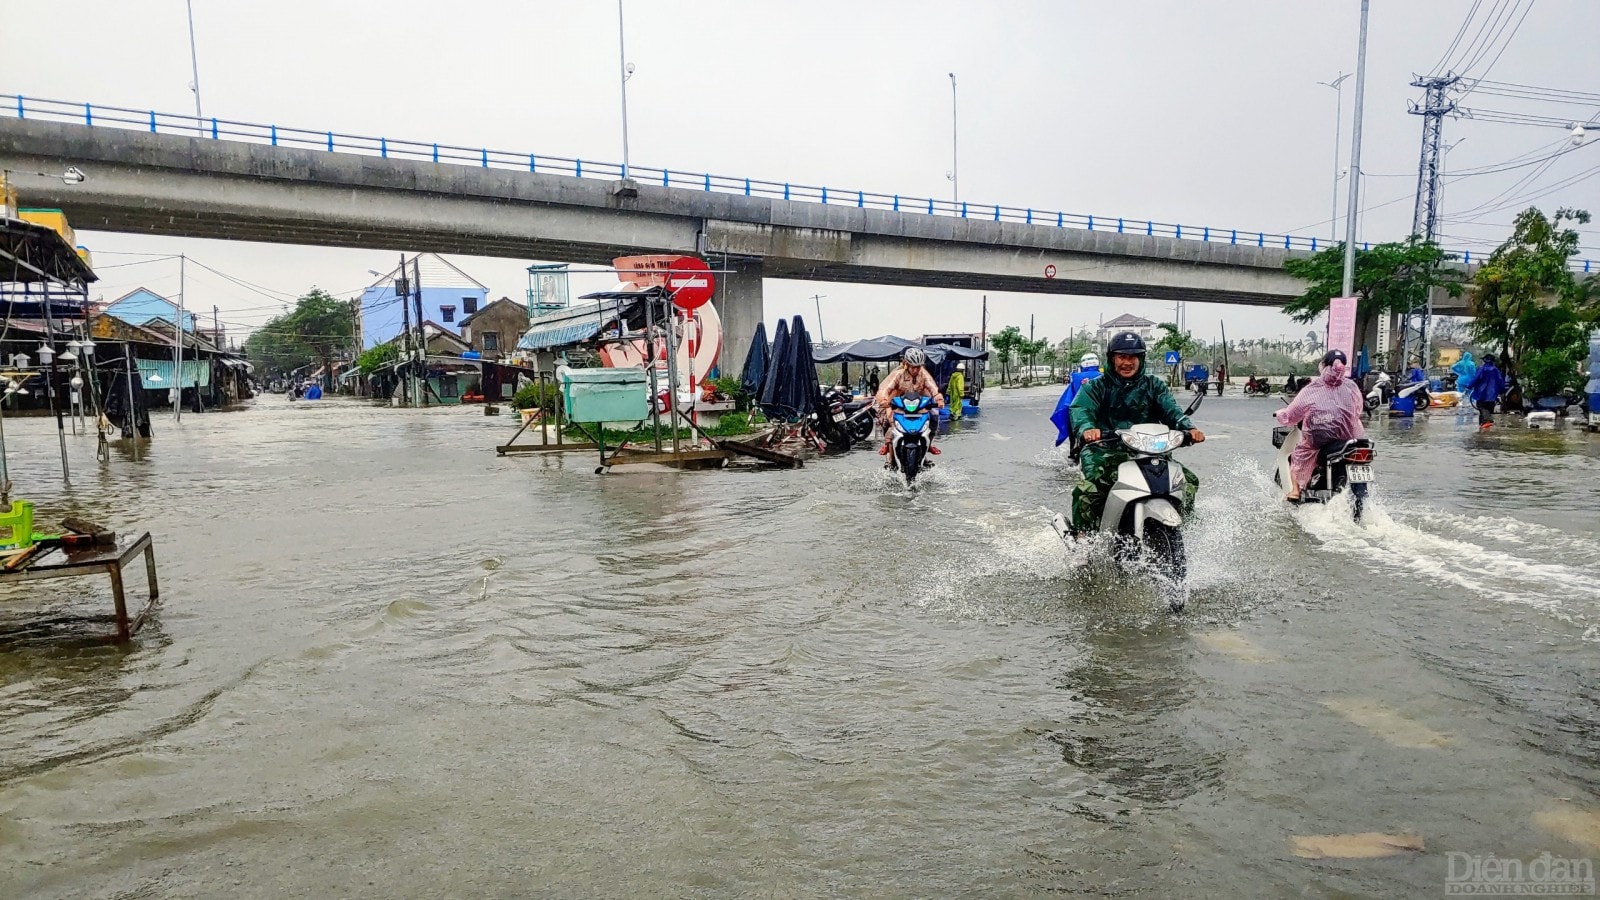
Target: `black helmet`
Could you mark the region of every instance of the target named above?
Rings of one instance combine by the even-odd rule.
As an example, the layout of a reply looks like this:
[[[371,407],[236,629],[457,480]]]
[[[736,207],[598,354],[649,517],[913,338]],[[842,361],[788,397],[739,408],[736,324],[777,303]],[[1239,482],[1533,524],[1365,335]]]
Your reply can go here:
[[[1321,364],[1324,367],[1331,366],[1335,361],[1348,364],[1348,360],[1344,352],[1338,349],[1328,350],[1322,359]]]
[[[1146,355],[1146,347],[1142,338],[1135,332],[1128,331],[1115,334],[1107,344],[1107,356],[1120,353],[1141,356]]]

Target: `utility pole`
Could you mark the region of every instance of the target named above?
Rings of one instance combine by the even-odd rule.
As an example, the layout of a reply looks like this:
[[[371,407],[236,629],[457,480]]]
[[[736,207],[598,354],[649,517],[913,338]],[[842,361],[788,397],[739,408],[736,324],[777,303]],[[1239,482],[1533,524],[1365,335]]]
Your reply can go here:
[[[1447,75],[1416,79],[1411,86],[1424,88],[1426,93],[1421,105],[1411,104],[1407,112],[1423,118],[1422,139],[1412,233],[1425,241],[1433,241],[1437,232],[1439,201],[1442,135],[1442,119],[1456,109],[1456,103],[1447,97],[1447,92],[1459,82],[1459,75]],[[1417,305],[1404,314],[1401,325],[1401,353],[1396,365],[1403,365],[1415,357],[1425,370],[1428,364],[1428,331],[1432,305],[1432,290],[1428,289]]]
[[[415,364],[415,358],[411,347],[413,337],[410,318],[410,294],[406,273],[404,257],[402,253],[394,284],[395,296],[401,306],[403,319],[402,349],[405,361],[406,380],[404,384],[407,403],[415,403],[414,391],[415,387],[413,372]]]
[[[182,364],[182,351],[181,340],[183,331],[186,285],[186,255],[180,255],[180,287],[176,320],[174,324],[174,369],[173,373],[174,389],[173,398],[175,422],[181,422],[182,394],[183,384],[181,362]]]
[[[422,286],[420,272],[420,252],[412,258],[412,289],[414,300],[417,332],[418,376],[418,399],[420,405],[426,406],[426,367],[427,357],[422,298]]]
[[[814,295],[813,298],[816,308],[818,337],[819,342],[825,342],[825,337],[823,331],[822,316],[820,310],[820,300],[826,295]]]

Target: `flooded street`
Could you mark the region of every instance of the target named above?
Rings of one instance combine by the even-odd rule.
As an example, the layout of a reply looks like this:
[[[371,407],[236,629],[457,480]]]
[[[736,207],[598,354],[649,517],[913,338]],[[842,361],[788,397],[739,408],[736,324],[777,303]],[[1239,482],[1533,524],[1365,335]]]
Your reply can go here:
[[[1442,894],[1448,853],[1600,857],[1600,436],[1506,425],[1480,435],[1472,417],[1376,423],[1378,484],[1369,522],[1357,527],[1336,509],[1287,509],[1272,493],[1269,413],[1276,400],[1212,397],[1195,417],[1212,439],[1179,455],[1202,476],[1199,515],[1188,537],[1195,594],[1185,614],[1169,616],[1153,589],[1071,557],[1048,524],[1075,482],[1046,418],[1060,389],[989,391],[982,418],[957,425],[924,489],[907,495],[867,451],[782,470],[594,472],[595,456],[496,458],[514,425],[471,408],[408,411],[267,397],[238,412],[157,419],[149,449],[95,463],[93,436],[72,438],[74,487],[62,490],[53,421],[6,420],[13,480],[49,524],[73,513],[155,536],[163,602],[128,648],[93,642],[111,605],[103,578],[0,588],[0,897],[225,896],[918,896],[1077,893],[1239,896]],[[1299,859],[1293,837],[1366,832],[1418,835],[1426,849],[1384,859]]]

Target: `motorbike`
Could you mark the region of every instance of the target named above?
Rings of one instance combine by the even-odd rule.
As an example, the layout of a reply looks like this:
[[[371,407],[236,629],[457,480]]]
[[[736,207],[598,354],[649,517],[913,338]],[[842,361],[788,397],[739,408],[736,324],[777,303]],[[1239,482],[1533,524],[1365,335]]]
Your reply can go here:
[[[838,387],[827,389],[823,394],[823,408],[827,414],[853,443],[859,443],[870,438],[876,422],[872,401],[856,401],[848,391]]]
[[[1372,464],[1374,457],[1374,443],[1366,437],[1341,441],[1333,441],[1319,449],[1316,465],[1309,484],[1302,489],[1299,503],[1329,503],[1340,493],[1348,489],[1352,498],[1353,519],[1360,522],[1374,475]],[[1281,489],[1291,482],[1290,456],[1303,435],[1299,426],[1280,426],[1272,430],[1272,444],[1280,450],[1273,480]]]
[[[1244,393],[1248,396],[1269,396],[1272,392],[1271,388],[1266,379],[1258,379],[1252,376],[1246,383],[1244,387]]]
[[[1115,482],[1108,494],[1097,531],[1115,536],[1115,558],[1124,565],[1143,556],[1164,579],[1169,608],[1175,613],[1183,611],[1187,596],[1184,586],[1187,570],[1186,552],[1181,531],[1183,523],[1182,509],[1186,480],[1184,467],[1171,458],[1174,451],[1190,443],[1188,434],[1157,423],[1136,424],[1089,445],[1120,448],[1133,456],[1119,465]],[[1070,524],[1065,515],[1057,513],[1051,524],[1064,541],[1071,542]],[[1194,397],[1185,414],[1192,414],[1201,404],[1204,395]]]
[[[899,396],[891,400],[890,451],[885,467],[902,474],[908,487],[914,487],[916,478],[924,470],[935,465],[927,459],[935,427],[932,417],[936,411],[933,399],[919,396]]]
[[[1388,373],[1379,373],[1373,387],[1367,392],[1364,402],[1368,414],[1386,405],[1396,397],[1410,397],[1414,399],[1416,411],[1426,410],[1432,403],[1432,398],[1426,381],[1409,383],[1397,389]]]

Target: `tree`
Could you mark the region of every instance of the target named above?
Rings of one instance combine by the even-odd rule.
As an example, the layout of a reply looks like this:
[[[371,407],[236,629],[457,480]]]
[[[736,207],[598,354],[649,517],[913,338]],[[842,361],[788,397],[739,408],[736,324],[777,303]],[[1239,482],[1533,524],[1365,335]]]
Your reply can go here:
[[[365,351],[358,357],[356,364],[362,375],[367,376],[372,374],[380,368],[399,359],[399,348],[394,342],[385,342]]]
[[[1572,361],[1574,369],[1581,354],[1566,343],[1569,338],[1581,345],[1581,328],[1576,327],[1587,312],[1589,285],[1579,283],[1567,263],[1578,251],[1579,233],[1566,223],[1589,224],[1590,216],[1586,211],[1561,208],[1550,218],[1532,206],[1515,217],[1512,236],[1497,248],[1475,275],[1477,317],[1471,328],[1476,339],[1501,348],[1508,377],[1515,378],[1516,365],[1535,351],[1545,358],[1539,366],[1541,386],[1548,387],[1560,380],[1554,377],[1560,355],[1577,352]],[[1541,397],[1538,385],[1528,385]]]
[[[1424,305],[1432,289],[1441,288],[1451,297],[1459,297],[1463,291],[1461,274],[1442,265],[1456,257],[1442,251],[1435,243],[1413,236],[1404,241],[1379,244],[1355,253],[1353,290],[1358,299],[1356,330],[1358,343],[1363,342],[1377,316],[1406,312]],[[1310,322],[1327,312],[1331,300],[1342,293],[1344,245],[1340,243],[1309,257],[1286,260],[1284,268],[1290,274],[1310,283],[1305,292],[1284,306],[1284,312],[1298,322]],[[1388,354],[1388,348],[1373,348],[1375,353]]]
[[[1020,350],[1027,340],[1022,334],[1018,326],[1012,325],[1004,328],[990,337],[991,349],[1000,355],[1002,374],[1002,383],[1009,383],[1009,368],[1011,355]]]
[[[292,311],[274,318],[245,341],[245,351],[251,359],[259,361],[267,371],[280,374],[316,362],[321,362],[325,369],[330,369],[336,352],[349,346],[354,329],[354,314],[351,304],[337,299],[318,288],[314,288],[300,299]]]
[[[1180,363],[1173,366],[1168,379],[1171,384],[1177,384],[1178,370],[1182,359],[1193,356],[1199,350],[1199,345],[1188,331],[1180,331],[1176,323],[1159,323],[1159,328],[1163,331],[1163,335],[1157,342],[1154,349],[1157,353],[1164,354],[1169,351],[1178,351],[1180,359]]]

